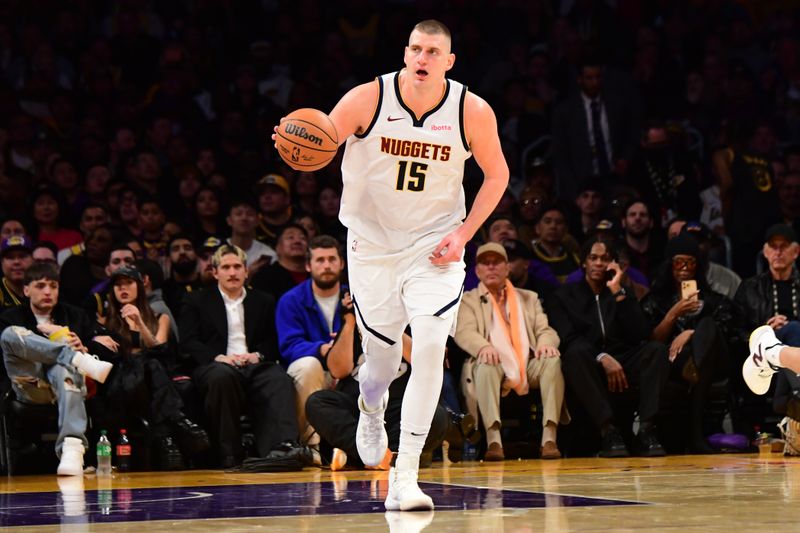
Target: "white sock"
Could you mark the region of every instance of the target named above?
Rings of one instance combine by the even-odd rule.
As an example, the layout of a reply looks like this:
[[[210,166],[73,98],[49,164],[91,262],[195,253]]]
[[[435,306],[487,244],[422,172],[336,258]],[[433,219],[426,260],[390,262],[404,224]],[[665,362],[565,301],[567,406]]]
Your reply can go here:
[[[363,344],[365,355],[365,362],[360,368],[358,374],[359,386],[363,404],[367,411],[374,411],[381,406],[382,398],[397,374],[402,358],[402,342],[399,337],[394,345],[386,347],[374,340],[365,336]]]
[[[557,426],[551,422],[548,422],[543,428],[541,443],[543,445],[549,441],[556,443]]]
[[[486,429],[487,444],[496,443],[502,446],[501,433],[500,429],[499,424],[493,424],[491,427]]]
[[[403,398],[401,417],[401,429],[398,458],[405,456],[414,456],[418,458],[424,446],[441,392],[443,375],[444,348],[453,320],[432,316],[418,316],[411,321],[412,335],[411,374]]]

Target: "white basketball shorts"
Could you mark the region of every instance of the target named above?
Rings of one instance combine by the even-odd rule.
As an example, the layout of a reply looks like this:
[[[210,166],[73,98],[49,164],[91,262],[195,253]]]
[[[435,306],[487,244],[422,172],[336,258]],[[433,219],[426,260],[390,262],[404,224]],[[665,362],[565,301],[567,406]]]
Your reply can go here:
[[[420,239],[410,247],[402,250],[390,250],[361,239],[350,230],[348,234],[347,251],[349,285],[354,302],[356,316],[364,341],[371,338],[386,346],[401,342],[402,333],[412,319],[421,315],[438,316],[452,321],[451,332],[455,330],[455,321],[463,289],[465,274],[465,264],[463,260],[442,266],[434,266],[429,259],[435,248],[447,233],[433,234]]]

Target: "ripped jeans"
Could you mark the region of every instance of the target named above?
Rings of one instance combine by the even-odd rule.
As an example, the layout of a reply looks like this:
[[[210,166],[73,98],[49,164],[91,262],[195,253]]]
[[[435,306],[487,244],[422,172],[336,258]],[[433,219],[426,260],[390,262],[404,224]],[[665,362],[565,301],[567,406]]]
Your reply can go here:
[[[88,442],[85,436],[87,425],[87,416],[84,402],[86,391],[83,376],[70,364],[76,352],[70,347],[62,343],[53,342],[23,327],[11,326],[5,329],[0,336],[0,344],[3,354],[4,363],[17,399],[22,402],[36,404],[57,404],[59,416],[59,431],[56,443],[56,454],[60,457],[64,438],[71,437],[81,439],[87,448]]]

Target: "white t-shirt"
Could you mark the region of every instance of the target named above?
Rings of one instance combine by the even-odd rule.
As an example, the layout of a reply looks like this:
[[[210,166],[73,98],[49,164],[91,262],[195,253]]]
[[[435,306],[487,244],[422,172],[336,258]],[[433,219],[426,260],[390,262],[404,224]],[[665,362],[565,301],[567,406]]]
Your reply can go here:
[[[255,239],[254,239],[249,249],[245,250],[244,251],[247,257],[247,266],[248,268],[263,255],[265,255],[271,258],[270,264],[277,261],[278,257],[276,251],[271,247]],[[228,240],[228,244],[232,244],[230,237]]]
[[[322,297],[314,295],[315,300],[320,307],[328,325],[329,331],[334,332],[333,327],[334,319],[337,306],[339,299],[339,294],[328,297]]]

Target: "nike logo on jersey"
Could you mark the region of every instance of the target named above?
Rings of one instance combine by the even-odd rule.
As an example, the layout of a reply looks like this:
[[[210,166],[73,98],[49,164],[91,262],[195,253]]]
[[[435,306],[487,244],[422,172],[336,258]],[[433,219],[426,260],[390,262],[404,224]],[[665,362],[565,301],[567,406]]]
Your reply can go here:
[[[405,117],[392,117],[390,116],[386,119],[391,122],[394,121],[401,120]]]

